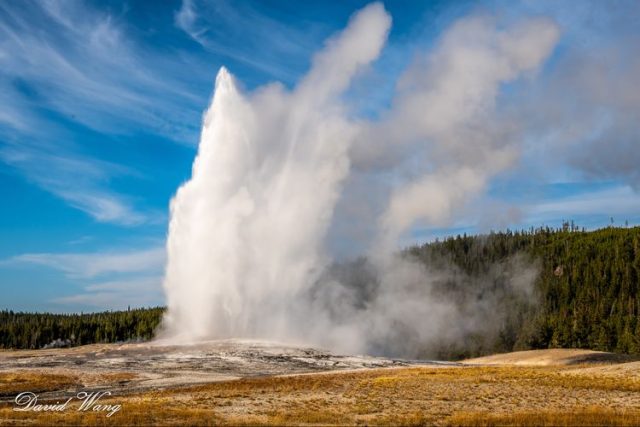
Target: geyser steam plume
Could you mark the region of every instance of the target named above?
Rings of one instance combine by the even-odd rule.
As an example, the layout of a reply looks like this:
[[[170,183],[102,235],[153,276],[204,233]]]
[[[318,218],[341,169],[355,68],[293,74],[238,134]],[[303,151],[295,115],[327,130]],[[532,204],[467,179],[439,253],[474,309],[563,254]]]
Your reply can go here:
[[[314,56],[311,69],[291,92],[279,84],[268,85],[248,94],[241,92],[225,67],[218,72],[213,99],[205,116],[199,148],[190,180],[180,187],[171,205],[165,289],[168,303],[163,335],[184,342],[215,338],[242,337],[299,340],[355,351],[366,351],[371,342],[383,340],[389,324],[415,323],[414,315],[431,320],[431,325],[421,325],[417,338],[422,339],[452,311],[443,303],[436,309],[425,290],[428,273],[393,256],[399,237],[418,222],[445,223],[450,214],[483,189],[489,177],[509,166],[517,156],[517,137],[513,124],[497,118],[495,103],[500,84],[535,70],[549,54],[559,34],[554,23],[538,18],[501,31],[490,18],[475,16],[461,20],[448,31],[430,55],[415,61],[402,78],[391,108],[376,122],[355,119],[343,98],[353,79],[381,54],[392,20],[380,3],[372,4],[355,14],[344,31],[329,40],[322,51]],[[364,305],[339,280],[328,279],[322,274],[334,259],[327,243],[344,223],[367,229],[365,245],[380,279]],[[392,184],[378,178],[397,174]],[[364,206],[369,214],[360,217],[357,213]],[[425,162],[415,162],[418,152]]]

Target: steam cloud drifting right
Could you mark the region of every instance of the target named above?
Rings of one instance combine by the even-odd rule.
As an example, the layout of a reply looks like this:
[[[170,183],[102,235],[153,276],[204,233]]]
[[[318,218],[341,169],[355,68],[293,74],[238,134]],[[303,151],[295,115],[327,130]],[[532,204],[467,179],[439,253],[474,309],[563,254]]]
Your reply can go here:
[[[369,352],[411,357],[446,334],[453,336],[481,327],[491,318],[493,300],[489,294],[476,308],[434,294],[430,284],[451,272],[433,271],[397,254],[399,244],[415,225],[439,226],[448,224],[453,213],[484,192],[491,178],[517,163],[521,147],[520,128],[495,106],[502,85],[534,74],[551,53],[559,37],[559,28],[551,20],[535,17],[502,29],[490,16],[475,15],[458,20],[443,34],[430,54],[417,57],[400,78],[391,107],[374,121],[360,118],[343,97],[352,83],[381,53],[391,26],[391,18],[380,3],[374,3],[357,12],[344,30],[327,41],[323,49],[314,56],[311,69],[291,91],[276,82],[244,94],[226,69],[219,70],[212,102],[204,118],[200,144],[190,180],[180,187],[172,201],[165,286],[168,305],[162,336],[179,343],[234,337],[304,342],[346,352]],[[332,266],[344,256],[337,249],[347,243],[368,257],[362,270],[367,278],[331,273]],[[506,268],[515,291],[528,298],[536,267],[516,260]]]

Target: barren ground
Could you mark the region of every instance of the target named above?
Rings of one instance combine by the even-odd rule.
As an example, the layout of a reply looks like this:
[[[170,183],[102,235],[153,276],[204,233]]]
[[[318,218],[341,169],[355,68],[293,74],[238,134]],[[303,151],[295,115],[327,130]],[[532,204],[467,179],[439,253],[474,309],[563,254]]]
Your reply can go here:
[[[79,424],[115,425],[128,424],[303,424],[514,425],[640,425],[640,363],[626,357],[581,350],[550,350],[514,353],[470,360],[461,364],[413,363],[378,358],[341,356],[318,350],[263,343],[232,340],[185,347],[159,347],[148,344],[94,345],[70,349],[0,352],[0,425]],[[83,390],[111,390],[114,394],[105,403],[122,404],[122,410],[109,419],[102,413],[78,412],[73,405],[63,413],[13,412],[15,394],[31,390],[50,403]]]
[[[297,347],[268,342],[241,340],[221,340],[197,344],[180,346],[151,343],[119,344],[97,344],[65,349],[13,351],[0,351],[0,372],[20,370],[41,372],[50,374],[71,375],[80,374],[79,380],[85,387],[96,387],[102,384],[101,378],[105,375],[127,373],[129,380],[122,384],[105,384],[111,388],[118,386],[123,393],[217,381],[227,381],[241,378],[306,373],[324,371],[358,369],[397,366],[407,366],[407,362],[364,356],[342,356],[311,348]],[[0,395],[0,400],[8,397]]]

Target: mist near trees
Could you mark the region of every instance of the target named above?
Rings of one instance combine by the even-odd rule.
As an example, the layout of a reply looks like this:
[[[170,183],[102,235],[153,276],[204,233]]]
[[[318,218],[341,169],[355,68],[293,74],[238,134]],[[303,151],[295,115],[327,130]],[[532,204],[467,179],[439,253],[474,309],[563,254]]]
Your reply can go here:
[[[582,348],[640,355],[640,297],[638,293],[640,273],[640,228],[606,228],[588,233],[567,225],[560,229],[543,228],[525,231],[495,233],[477,236],[459,236],[406,249],[399,255],[434,271],[445,268],[447,272],[434,282],[416,284],[428,298],[438,301],[455,301],[460,314],[476,318],[480,324],[461,326],[451,335],[443,334],[422,345],[402,349],[414,358],[456,359],[516,350],[552,348]],[[53,345],[78,345],[100,342],[116,342],[148,340],[161,321],[163,308],[73,315],[0,312],[0,345],[4,348],[40,348]],[[354,298],[346,302],[355,307],[334,307],[336,318],[365,307],[379,282],[368,260],[361,258],[331,266],[325,274],[345,284]],[[418,343],[412,335],[422,329],[433,329],[428,317],[409,325],[397,323],[393,326],[399,342]],[[523,263],[536,269],[531,288],[527,282],[513,282],[513,269],[519,269]],[[394,355],[388,341],[379,340],[372,347],[373,354]]]

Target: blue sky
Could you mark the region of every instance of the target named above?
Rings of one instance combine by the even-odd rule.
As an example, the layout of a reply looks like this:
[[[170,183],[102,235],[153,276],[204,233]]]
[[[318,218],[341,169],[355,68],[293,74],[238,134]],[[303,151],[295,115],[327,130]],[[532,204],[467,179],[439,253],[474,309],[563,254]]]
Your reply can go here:
[[[83,311],[163,304],[161,285],[169,201],[178,186],[189,177],[203,113],[211,97],[214,78],[220,66],[226,65],[248,91],[275,79],[290,87],[307,71],[313,53],[323,46],[325,39],[345,26],[351,14],[369,2],[363,1],[207,1],[92,2],[86,1],[0,1],[0,238],[0,308],[19,310]],[[531,117],[524,131],[528,138],[519,165],[494,179],[487,194],[445,228],[417,228],[409,240],[418,242],[452,234],[545,225],[559,226],[564,218],[591,229],[607,225],[612,216],[617,225],[640,223],[637,117],[640,110],[638,49],[638,4],[633,2],[554,2],[388,1],[384,5],[394,19],[389,42],[371,73],[347,94],[363,116],[376,115],[388,105],[398,76],[416,54],[429,51],[443,31],[458,18],[475,13],[490,14],[507,23],[531,15],[549,16],[560,25],[562,35],[557,49],[542,70],[525,84],[502,88],[501,99],[506,110]]]

